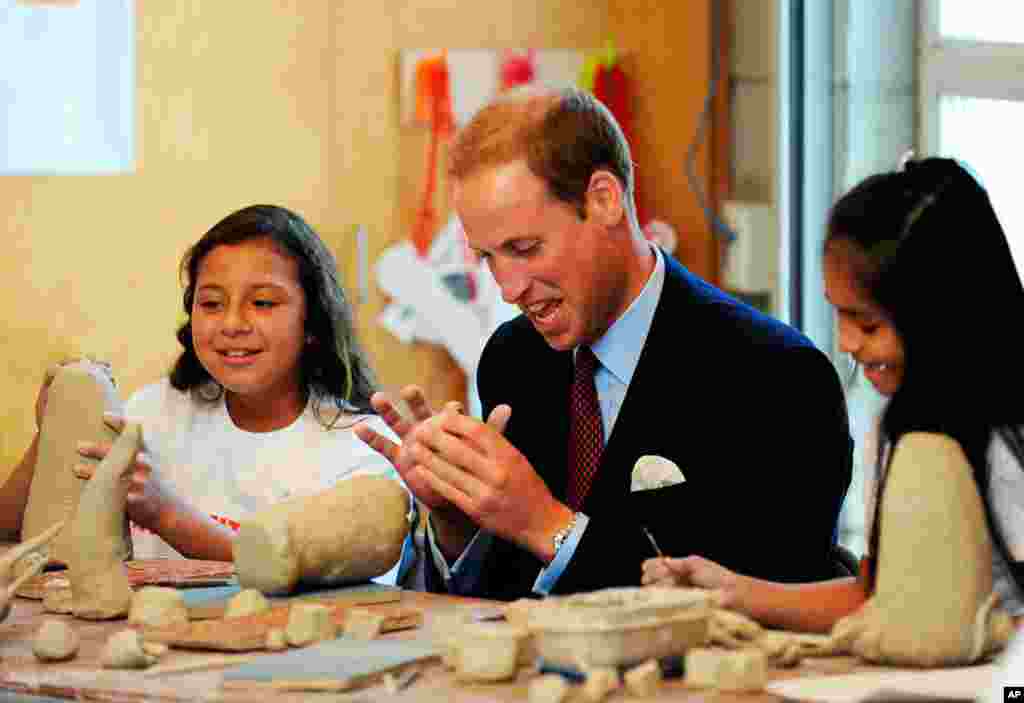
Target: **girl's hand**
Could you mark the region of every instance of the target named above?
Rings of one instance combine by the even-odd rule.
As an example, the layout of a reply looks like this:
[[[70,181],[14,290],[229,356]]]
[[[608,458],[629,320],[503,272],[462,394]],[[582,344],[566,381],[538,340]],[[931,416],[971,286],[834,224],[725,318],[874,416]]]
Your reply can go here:
[[[126,511],[129,518],[137,525],[158,534],[168,511],[172,510],[175,503],[172,492],[161,480],[153,468],[150,457],[144,452],[139,452],[131,469],[125,473],[125,479],[128,484],[126,503]],[[80,456],[102,460],[111,449],[111,443],[79,442],[77,449]],[[91,479],[97,465],[83,462],[75,465],[72,470],[78,478]],[[119,432],[123,429],[124,419],[109,414],[104,416],[105,422]]]
[[[714,562],[698,556],[691,556],[683,558],[659,557],[645,560],[642,565],[642,584],[653,586],[673,586],[705,588],[718,591],[717,602],[720,608],[734,608],[739,605],[744,578]]]

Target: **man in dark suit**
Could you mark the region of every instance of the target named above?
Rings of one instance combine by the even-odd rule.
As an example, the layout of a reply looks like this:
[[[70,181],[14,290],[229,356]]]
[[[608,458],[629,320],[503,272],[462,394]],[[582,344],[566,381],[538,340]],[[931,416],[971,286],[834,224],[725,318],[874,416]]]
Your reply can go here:
[[[503,99],[480,111],[459,135],[449,155],[455,207],[471,247],[487,262],[506,300],[519,305],[524,315],[502,326],[487,343],[477,371],[486,424],[449,407],[434,415],[416,388],[404,391],[415,419],[405,422],[382,395],[373,404],[403,440],[401,447],[363,427],[357,434],[391,459],[411,489],[430,510],[427,588],[502,599],[639,584],[642,560],[655,555],[655,542],[666,555],[700,554],[741,573],[781,581],[817,580],[836,575],[830,557],[837,519],[850,479],[852,450],[842,389],[830,361],[798,332],[734,300],[692,274],[645,239],[636,220],[629,148],[609,111],[587,93],[571,90]],[[641,456],[657,456],[675,463],[664,475],[637,476]]]

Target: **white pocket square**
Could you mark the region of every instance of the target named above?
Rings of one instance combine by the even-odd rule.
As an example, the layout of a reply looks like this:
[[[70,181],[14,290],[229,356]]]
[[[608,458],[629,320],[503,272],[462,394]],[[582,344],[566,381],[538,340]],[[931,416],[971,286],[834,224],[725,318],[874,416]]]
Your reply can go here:
[[[663,457],[652,455],[644,455],[639,458],[635,464],[631,476],[631,491],[650,490],[674,485],[685,482],[685,478],[682,472],[675,463]]]

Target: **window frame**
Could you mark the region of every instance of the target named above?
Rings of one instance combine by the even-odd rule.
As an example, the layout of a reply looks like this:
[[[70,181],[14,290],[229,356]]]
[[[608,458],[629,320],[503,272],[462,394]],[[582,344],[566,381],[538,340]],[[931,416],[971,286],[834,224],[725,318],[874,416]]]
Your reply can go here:
[[[925,154],[938,153],[940,143],[940,102],[943,94],[977,98],[1024,101],[1024,82],[1019,77],[1024,74],[1024,43],[986,42],[982,41],[942,38],[939,27],[940,0],[924,0],[920,13],[919,44],[919,101],[920,123],[919,144]]]

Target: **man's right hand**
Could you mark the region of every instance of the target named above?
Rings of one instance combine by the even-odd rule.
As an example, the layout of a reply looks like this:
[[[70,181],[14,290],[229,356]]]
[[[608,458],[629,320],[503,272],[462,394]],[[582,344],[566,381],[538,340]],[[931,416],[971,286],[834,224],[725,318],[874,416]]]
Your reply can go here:
[[[417,463],[408,448],[415,428],[434,415],[420,387],[412,385],[402,389],[400,394],[412,413],[412,420],[404,418],[388,397],[382,393],[375,393],[371,399],[371,404],[380,416],[403,442],[398,444],[381,435],[365,424],[356,425],[355,432],[359,438],[390,461],[415,497],[429,509],[433,517],[435,532],[443,552],[451,558],[460,553],[477,529],[476,525],[458,508],[432,488],[426,475],[429,470],[421,464]],[[508,412],[498,412],[497,407],[488,418],[488,423],[502,434],[508,421]],[[451,400],[444,408],[462,412],[462,404]]]

